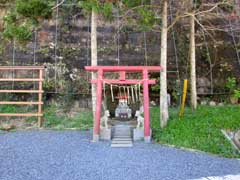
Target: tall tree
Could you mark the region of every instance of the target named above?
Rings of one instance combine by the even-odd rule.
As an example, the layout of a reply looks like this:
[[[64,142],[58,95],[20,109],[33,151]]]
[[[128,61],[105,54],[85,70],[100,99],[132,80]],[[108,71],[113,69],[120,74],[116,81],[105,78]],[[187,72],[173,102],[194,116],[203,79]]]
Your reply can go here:
[[[167,12],[168,4],[167,0],[164,0],[163,4],[162,19],[161,41],[161,65],[162,69],[160,73],[160,123],[162,128],[166,126],[169,116],[167,98],[167,35],[168,31],[167,16],[168,15]]]
[[[160,74],[160,124],[162,128],[166,126],[169,118],[169,116],[167,98],[167,45],[168,23],[168,17],[167,19],[168,14],[167,9],[168,11],[168,0],[159,1],[155,0],[148,1],[144,6],[139,0],[139,2],[130,0],[129,1],[125,0],[125,5],[127,6],[126,10],[127,14],[124,15],[129,18],[130,13],[132,15],[132,19],[135,20],[137,16],[138,17],[138,21],[134,21],[136,22],[136,26],[141,26],[148,30],[152,30],[158,32],[162,31],[161,32],[161,55],[160,64],[162,68]],[[156,16],[157,14],[161,14],[162,17],[160,22]],[[136,12],[140,12],[141,13],[136,13]]]
[[[91,12],[91,66],[96,66],[98,65],[98,61],[97,59],[98,55],[97,40],[97,24],[98,14],[102,14],[105,17],[110,17],[112,12],[112,2],[110,1],[105,1],[91,0],[85,1],[87,0],[80,0],[79,2],[81,7],[89,12]],[[92,104],[93,120],[95,120],[96,104],[96,99],[97,95],[96,88],[96,84],[92,84],[91,86]],[[97,74],[94,72],[92,72],[92,79],[96,79],[97,78]],[[93,135],[93,141],[98,141],[99,137],[94,136],[94,133]]]
[[[190,51],[190,71],[191,89],[191,105],[193,109],[196,109],[197,107],[197,97],[196,80],[196,56],[195,39],[195,15],[194,10],[192,14],[190,17],[190,45],[189,49],[190,47],[189,53]]]
[[[197,108],[197,97],[196,76],[196,48],[195,37],[196,33],[195,26],[196,22],[202,28],[203,32],[207,32],[213,39],[212,34],[207,31],[207,27],[203,24],[201,24],[199,19],[200,19],[204,20],[204,16],[210,15],[210,17],[215,15],[216,16],[217,16],[217,12],[213,12],[222,5],[227,5],[226,7],[230,6],[233,3],[227,0],[222,0],[216,3],[217,2],[201,2],[194,0],[190,0],[189,3],[190,11],[189,15],[190,33],[189,37],[190,43],[189,49],[190,55],[189,54],[190,60],[190,71],[191,97],[191,105],[194,110]],[[204,7],[208,7],[207,9]]]
[[[93,66],[97,66],[97,15],[93,8],[92,10],[91,17],[91,65]],[[92,84],[91,90],[92,96],[92,109],[94,118],[95,120],[96,103],[96,84]],[[96,79],[96,73],[94,72],[92,72],[92,79]]]

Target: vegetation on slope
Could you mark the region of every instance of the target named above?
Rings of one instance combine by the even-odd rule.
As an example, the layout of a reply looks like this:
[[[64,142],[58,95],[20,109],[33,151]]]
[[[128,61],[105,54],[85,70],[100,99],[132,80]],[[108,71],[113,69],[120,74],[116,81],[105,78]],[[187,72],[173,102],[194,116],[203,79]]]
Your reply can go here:
[[[201,106],[194,112],[189,108],[186,109],[184,116],[180,121],[178,118],[178,109],[171,109],[170,113],[171,115],[169,123],[167,127],[163,129],[160,128],[159,121],[159,108],[153,108],[151,112],[151,118],[153,134],[155,141],[159,143],[173,145],[177,147],[182,147],[195,149],[215,154],[226,157],[240,157],[240,155],[233,149],[231,145],[221,132],[221,128],[222,129],[236,130],[240,128],[240,106],[223,106],[213,107],[205,106]]]

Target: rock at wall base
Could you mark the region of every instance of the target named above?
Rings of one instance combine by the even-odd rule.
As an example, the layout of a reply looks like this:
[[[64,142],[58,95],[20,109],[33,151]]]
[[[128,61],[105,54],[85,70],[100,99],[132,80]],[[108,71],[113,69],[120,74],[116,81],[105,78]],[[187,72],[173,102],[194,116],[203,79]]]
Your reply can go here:
[[[210,101],[209,104],[209,106],[216,106],[218,104],[214,101]]]

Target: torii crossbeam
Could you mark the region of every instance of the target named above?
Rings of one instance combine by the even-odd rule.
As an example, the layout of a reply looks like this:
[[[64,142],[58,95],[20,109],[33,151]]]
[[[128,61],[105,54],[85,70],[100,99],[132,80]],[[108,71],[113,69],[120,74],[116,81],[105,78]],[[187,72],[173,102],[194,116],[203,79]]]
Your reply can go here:
[[[149,101],[149,84],[155,84],[157,80],[150,80],[149,77],[149,72],[160,72],[161,68],[160,66],[85,66],[85,70],[93,72],[97,72],[97,79],[93,79],[92,78],[91,83],[95,83],[97,86],[97,90],[96,109],[94,123],[93,135],[93,139],[94,141],[98,141],[99,140],[100,128],[101,108],[102,100],[102,93],[103,83],[116,84],[122,84],[120,85],[127,84],[143,84],[144,104],[144,138],[145,142],[150,142],[151,140],[150,120]],[[126,79],[126,72],[141,72],[142,74],[142,79]],[[117,79],[105,79],[104,77],[104,73],[107,72],[119,72],[119,78]]]

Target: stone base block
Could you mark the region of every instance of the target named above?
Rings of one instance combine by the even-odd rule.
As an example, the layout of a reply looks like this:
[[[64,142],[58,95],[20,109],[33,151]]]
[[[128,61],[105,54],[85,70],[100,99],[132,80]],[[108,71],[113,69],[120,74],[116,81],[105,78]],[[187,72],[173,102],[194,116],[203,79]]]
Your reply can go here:
[[[99,135],[95,134],[93,134],[93,138],[92,142],[98,142],[99,140]]]
[[[148,136],[144,137],[144,142],[147,143],[151,143],[152,131],[150,128],[150,136]]]
[[[147,143],[151,143],[151,136],[148,136],[144,137],[144,142]]]
[[[150,128],[150,136],[146,137],[144,137],[144,128],[136,128],[134,129],[133,130],[133,140],[136,141],[143,140],[148,143],[149,142],[151,142],[151,136],[152,132]]]
[[[100,131],[100,139],[103,140],[111,140],[111,129],[110,128],[106,129],[108,128],[101,128]]]
[[[136,128],[134,129],[133,130],[133,139],[134,141],[143,140],[144,138],[144,128]]]

